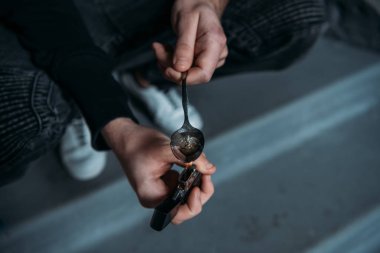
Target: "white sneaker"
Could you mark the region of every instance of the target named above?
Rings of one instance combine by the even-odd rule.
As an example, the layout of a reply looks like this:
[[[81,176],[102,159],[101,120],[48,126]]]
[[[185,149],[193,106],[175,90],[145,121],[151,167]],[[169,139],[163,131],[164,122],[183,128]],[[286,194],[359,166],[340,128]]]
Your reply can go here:
[[[152,85],[147,88],[141,88],[130,74],[124,74],[119,78],[119,82],[133,95],[144,103],[148,110],[150,112],[154,122],[161,130],[170,135],[171,134],[182,126],[184,119],[184,114],[182,106],[182,99],[174,87],[170,88],[168,92],[163,92]],[[189,120],[192,125],[198,129],[202,129],[203,123],[201,116],[194,106],[189,104],[188,107]]]
[[[83,118],[78,119],[74,119],[71,124],[67,126],[65,133],[62,138],[60,148],[60,153],[62,161],[67,170],[72,177],[78,180],[89,180],[94,178],[102,172],[106,164],[106,152],[98,152],[93,149],[91,145],[91,137],[90,132]]]

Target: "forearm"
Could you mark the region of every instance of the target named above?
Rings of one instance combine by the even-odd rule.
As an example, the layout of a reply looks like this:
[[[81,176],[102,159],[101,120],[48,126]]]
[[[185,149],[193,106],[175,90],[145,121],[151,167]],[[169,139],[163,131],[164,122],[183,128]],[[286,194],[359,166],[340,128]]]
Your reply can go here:
[[[124,142],[124,139],[130,139],[130,135],[137,129],[139,125],[129,118],[124,117],[120,117],[114,119],[105,125],[101,132],[102,135],[109,147],[111,147],[116,153],[119,149],[125,151],[126,147],[127,145],[128,147],[128,142]]]
[[[3,17],[15,30],[25,48],[30,51],[35,64],[46,71],[55,82],[70,95],[79,107],[90,127],[92,134],[94,146],[99,149],[107,148],[100,135],[101,129],[110,121],[118,117],[133,117],[127,104],[128,100],[121,87],[112,77],[112,60],[99,48],[95,46],[73,2],[69,0],[5,0],[6,3],[14,3],[8,6],[8,11]]]

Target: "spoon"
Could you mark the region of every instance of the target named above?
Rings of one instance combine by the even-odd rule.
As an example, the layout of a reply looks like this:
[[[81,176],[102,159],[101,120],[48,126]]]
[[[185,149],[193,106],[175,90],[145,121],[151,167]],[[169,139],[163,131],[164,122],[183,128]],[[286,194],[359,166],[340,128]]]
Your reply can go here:
[[[187,72],[183,73],[181,77],[182,93],[182,104],[184,112],[184,122],[181,128],[174,132],[171,136],[171,142],[170,144],[172,151],[176,158],[186,163],[189,163],[197,159],[202,153],[204,146],[204,136],[202,132],[198,129],[192,126],[189,121],[188,116],[188,111],[187,107],[188,103],[187,86],[186,82],[187,76]]]

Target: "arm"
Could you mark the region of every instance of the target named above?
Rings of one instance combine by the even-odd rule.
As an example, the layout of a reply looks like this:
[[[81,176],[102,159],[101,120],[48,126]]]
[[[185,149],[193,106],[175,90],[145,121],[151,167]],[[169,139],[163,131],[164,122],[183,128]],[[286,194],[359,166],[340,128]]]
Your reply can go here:
[[[118,117],[125,117],[134,118],[127,104],[127,97],[118,83],[114,81],[111,75],[112,61],[102,50],[94,45],[80,16],[72,1],[68,0],[2,0],[0,4],[3,17],[8,24],[13,27],[24,47],[29,50],[36,65],[46,71],[74,100],[83,114],[91,130],[93,146],[99,149],[107,148],[100,134],[101,129],[109,122]]]
[[[114,151],[119,160],[130,183],[137,195],[140,202],[144,207],[151,208],[156,206],[166,198],[174,189],[178,180],[178,173],[170,169],[174,163],[184,166],[173,154],[170,147],[170,139],[166,136],[156,130],[137,125],[133,121],[123,118],[118,118],[106,125],[102,132],[108,144]],[[210,176],[216,171],[216,167],[208,161],[203,153],[194,163],[196,167],[202,174],[202,183],[200,187],[195,187],[190,194],[186,205],[181,205],[172,221],[175,224],[179,224],[184,221],[192,218],[200,213],[204,204],[210,199],[214,192],[214,187]]]
[[[111,76],[111,61],[100,49],[94,46],[72,2],[68,0],[10,0],[5,2],[15,4],[3,5],[4,1],[0,1],[0,8],[5,7],[0,13],[5,20],[15,26],[19,36],[25,47],[31,51],[33,58],[37,65],[44,69],[75,99],[91,128],[93,135],[93,141],[99,140],[98,136],[102,136],[105,142],[103,146],[96,147],[106,147],[106,143],[113,150],[121,164],[125,173],[143,206],[148,207],[153,207],[159,204],[173,189],[176,179],[175,172],[171,171],[172,164],[180,162],[172,155],[168,137],[155,130],[138,125],[129,118],[133,117],[127,105],[127,100],[125,94]],[[204,155],[195,162],[199,171],[204,174],[202,186],[193,190],[189,197],[187,204],[182,206],[173,221],[178,224],[197,215],[213,193],[213,186],[210,175],[215,172],[215,166],[209,163]]]
[[[182,72],[188,71],[188,84],[195,84],[208,82],[211,78],[216,68],[221,67],[225,62],[228,52],[226,44],[226,37],[220,22],[220,19],[228,3],[228,0],[196,0],[192,1],[180,0],[176,0],[173,7],[172,14],[172,23],[174,31],[177,33],[177,41],[173,56],[161,43],[154,43],[153,46],[159,65],[165,77],[171,81],[178,82]]]

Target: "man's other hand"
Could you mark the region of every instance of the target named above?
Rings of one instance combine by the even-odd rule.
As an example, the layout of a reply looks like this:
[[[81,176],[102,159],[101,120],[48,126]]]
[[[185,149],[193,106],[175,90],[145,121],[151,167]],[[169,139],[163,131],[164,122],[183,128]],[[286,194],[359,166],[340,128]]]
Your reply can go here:
[[[105,126],[102,131],[103,136],[118,158],[131,185],[136,193],[139,200],[142,206],[149,208],[155,207],[166,198],[175,189],[178,179],[178,173],[170,169],[173,164],[184,166],[172,153],[170,146],[170,139],[159,131],[136,124],[131,120],[124,118],[119,118],[112,121]],[[172,221],[174,224],[178,224],[195,216],[201,212],[203,206],[210,198],[213,194],[214,188],[211,178],[216,169],[214,165],[209,162],[203,154],[194,162],[198,170],[203,174],[202,179],[202,184],[200,188],[196,187],[191,192],[186,204],[181,206],[177,214]]]
[[[179,83],[181,76],[181,72],[188,71],[187,84],[193,84],[206,83],[210,80],[216,68],[221,67],[225,62],[228,52],[226,41],[226,37],[220,22],[220,18],[227,3],[227,0],[176,0],[172,10],[172,22],[173,28],[177,35],[177,42],[174,51],[157,42],[153,43],[153,48],[157,58],[159,67],[167,79],[174,82]]]

